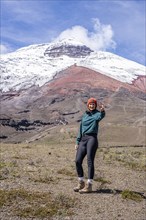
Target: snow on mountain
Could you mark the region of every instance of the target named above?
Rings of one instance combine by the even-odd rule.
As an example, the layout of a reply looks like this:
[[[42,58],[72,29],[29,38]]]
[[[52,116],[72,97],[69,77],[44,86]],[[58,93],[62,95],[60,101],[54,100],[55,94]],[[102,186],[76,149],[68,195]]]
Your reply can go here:
[[[84,44],[83,43],[72,38],[67,38],[69,39],[64,39],[57,41],[51,42],[53,43],[49,44],[49,48],[51,49],[55,47],[57,47],[55,48],[62,46],[67,46],[72,45],[76,47],[79,46],[84,46]]]
[[[1,85],[0,90],[3,92],[13,91],[17,91],[21,89],[26,89],[34,85],[41,86],[53,79],[56,73],[74,64],[79,66],[83,66],[88,68],[102,73],[113,78],[118,80],[122,82],[130,83],[134,80],[139,76],[145,76],[146,72],[145,66],[108,52],[99,51],[97,52],[92,52],[90,49],[80,42],[75,41],[72,39],[62,41],[54,42],[50,44],[45,44],[31,45],[27,47],[22,48],[12,53],[6,54],[1,56],[1,60],[0,64],[1,68]],[[50,55],[50,53],[53,49],[53,56]]]

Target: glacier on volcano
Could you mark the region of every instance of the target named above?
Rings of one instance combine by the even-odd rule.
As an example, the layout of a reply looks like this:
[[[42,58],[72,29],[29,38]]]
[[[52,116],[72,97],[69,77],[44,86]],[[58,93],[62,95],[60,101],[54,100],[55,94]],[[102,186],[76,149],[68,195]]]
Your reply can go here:
[[[46,83],[53,79],[57,73],[75,64],[78,66],[83,66],[106,75],[119,81],[131,84],[136,79],[140,76],[146,76],[146,67],[133,61],[124,58],[109,52],[101,51],[93,51],[85,45],[72,39],[64,39],[64,40],[53,42],[49,44],[44,44],[32,45],[17,50],[17,51],[7,54],[1,56],[0,66],[1,68],[1,84],[0,89],[2,92],[17,91],[29,88],[32,86],[42,86]]]

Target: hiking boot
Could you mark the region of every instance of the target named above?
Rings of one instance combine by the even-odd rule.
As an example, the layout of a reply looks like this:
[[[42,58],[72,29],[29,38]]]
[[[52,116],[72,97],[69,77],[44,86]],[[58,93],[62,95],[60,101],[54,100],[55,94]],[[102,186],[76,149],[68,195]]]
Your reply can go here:
[[[83,189],[79,190],[79,193],[91,193],[92,191],[92,184],[91,183],[87,183]]]
[[[83,181],[79,181],[78,184],[78,186],[74,188],[75,193],[76,192],[80,192],[78,191],[81,190],[85,187],[85,182]]]

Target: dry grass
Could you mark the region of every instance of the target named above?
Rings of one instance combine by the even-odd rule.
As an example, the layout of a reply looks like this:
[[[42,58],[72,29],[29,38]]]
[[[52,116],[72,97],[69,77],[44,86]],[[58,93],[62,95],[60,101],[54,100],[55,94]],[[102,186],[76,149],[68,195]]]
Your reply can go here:
[[[74,144],[75,140],[74,135],[74,131],[63,133],[58,133],[57,139],[53,138],[53,133],[45,139],[36,143],[30,144],[1,144],[1,161],[0,165],[1,189],[0,193],[1,199],[1,219],[8,220],[12,217],[16,218],[31,219],[59,219],[64,220],[67,216],[67,219],[78,220],[84,219],[91,220],[99,219],[100,220],[106,220],[109,212],[110,214],[109,220],[118,219],[118,215],[122,215],[124,220],[133,220],[144,219],[145,189],[144,175],[145,169],[145,147],[117,147],[110,148],[101,144],[95,159],[95,180],[93,186],[93,194],[87,195],[81,195],[73,192],[73,188],[77,182],[77,178],[74,161],[75,157]],[[85,174],[87,178],[87,163],[85,158],[83,163]],[[127,205],[130,206],[130,200],[136,204],[127,210]]]
[[[1,190],[0,193],[1,199],[0,206],[2,207],[6,206],[10,207],[11,213],[12,211],[12,215],[22,217],[28,217],[32,218],[36,217],[43,218],[49,218],[55,215],[64,216],[68,216],[73,215],[73,213],[72,208],[77,204],[77,200],[74,199],[70,197],[68,197],[62,194],[58,194],[58,196],[54,197],[49,193],[31,192],[24,189],[14,189],[12,190]]]
[[[112,161],[117,161],[123,166],[125,166],[134,170],[146,170],[146,162],[145,147],[134,146],[128,147],[130,146],[125,147],[125,145],[122,149],[122,145],[120,148],[112,148],[108,150],[105,150],[104,153],[103,157],[106,162],[109,163],[114,162]]]

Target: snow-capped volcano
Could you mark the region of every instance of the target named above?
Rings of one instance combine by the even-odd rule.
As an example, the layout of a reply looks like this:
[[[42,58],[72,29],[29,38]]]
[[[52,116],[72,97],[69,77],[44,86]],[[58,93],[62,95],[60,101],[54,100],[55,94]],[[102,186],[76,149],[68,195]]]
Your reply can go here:
[[[85,45],[72,39],[68,39],[61,41],[55,42],[48,44],[43,44],[33,45],[26,47],[20,49],[12,53],[6,54],[1,56],[1,86],[0,90],[3,92],[14,91],[18,91],[22,89],[26,89],[34,85],[41,86],[53,79],[56,74],[72,65],[82,66],[99,72],[103,74],[118,80],[119,81],[131,84],[135,80],[140,76],[145,76],[146,72],[145,66],[108,52],[99,51],[97,52],[93,51]]]
[[[134,139],[134,144],[139,143],[139,138],[144,142],[145,136],[142,132],[145,122],[144,112],[145,100],[145,90],[146,86],[145,81],[145,67],[139,64],[123,58],[112,53],[100,51],[96,52],[91,49],[82,43],[69,39],[68,40],[58,41],[48,44],[30,45],[32,46],[21,48],[15,52],[1,56],[1,89],[0,96],[1,104],[0,119],[1,133],[0,138],[5,141],[15,143],[25,141],[30,142],[46,136],[52,127],[68,125],[75,126],[80,120],[84,110],[86,110],[86,105],[88,97],[95,97],[99,103],[103,103],[108,112],[105,127],[110,133],[110,139],[113,132],[112,140],[116,136],[120,139],[122,132],[124,139],[127,135],[128,139],[135,136],[138,143]],[[121,130],[115,136],[115,128]],[[126,131],[129,125],[129,133]],[[54,131],[56,136],[56,129]]]

